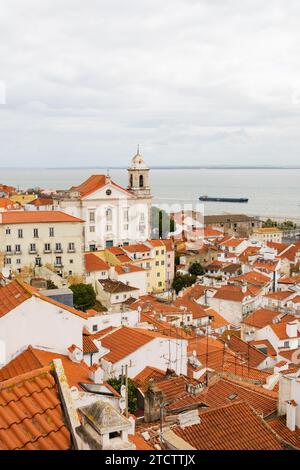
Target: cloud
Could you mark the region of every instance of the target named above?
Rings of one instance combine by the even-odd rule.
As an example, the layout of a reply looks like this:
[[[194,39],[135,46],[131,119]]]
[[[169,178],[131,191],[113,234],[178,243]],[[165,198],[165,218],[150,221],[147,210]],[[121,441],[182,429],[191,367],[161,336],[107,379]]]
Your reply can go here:
[[[84,2],[77,0],[43,0],[12,0],[4,5],[0,23],[0,79],[6,84],[6,105],[0,105],[1,165],[73,165],[126,165],[139,141],[146,160],[152,165],[167,164],[236,164],[281,163],[283,156],[285,164],[298,163],[300,140],[299,134],[300,114],[300,60],[297,47],[300,37],[298,22],[300,7],[298,0],[263,2],[256,0],[213,0],[130,0],[126,2],[119,0],[91,0]]]

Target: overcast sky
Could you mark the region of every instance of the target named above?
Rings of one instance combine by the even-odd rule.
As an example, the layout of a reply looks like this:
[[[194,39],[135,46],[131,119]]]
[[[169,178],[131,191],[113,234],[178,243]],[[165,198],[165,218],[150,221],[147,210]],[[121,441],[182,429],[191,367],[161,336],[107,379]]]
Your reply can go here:
[[[139,144],[146,161],[150,165],[236,164],[240,165],[271,164],[300,164],[300,0],[13,0],[1,3],[0,28],[0,78],[6,86],[6,104],[0,106],[0,166],[98,166],[126,165]]]

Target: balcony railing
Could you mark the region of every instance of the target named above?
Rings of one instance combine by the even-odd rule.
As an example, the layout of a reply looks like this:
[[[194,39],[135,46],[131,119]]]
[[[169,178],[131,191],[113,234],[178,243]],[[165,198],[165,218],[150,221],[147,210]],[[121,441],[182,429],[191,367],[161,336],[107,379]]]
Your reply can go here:
[[[29,249],[29,254],[37,254],[37,249]]]
[[[53,251],[56,253],[63,253],[63,249],[61,248],[57,248]]]

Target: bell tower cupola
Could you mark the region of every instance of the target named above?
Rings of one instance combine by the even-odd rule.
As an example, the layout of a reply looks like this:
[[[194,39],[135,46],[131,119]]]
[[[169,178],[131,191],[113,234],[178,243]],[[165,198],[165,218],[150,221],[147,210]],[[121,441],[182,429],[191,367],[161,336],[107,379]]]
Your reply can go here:
[[[143,157],[140,153],[138,145],[136,155],[132,159],[131,165],[128,169],[128,179],[129,177],[128,186],[128,190],[133,194],[138,197],[142,198],[146,198],[151,197],[149,179],[149,169],[146,165],[144,161]]]

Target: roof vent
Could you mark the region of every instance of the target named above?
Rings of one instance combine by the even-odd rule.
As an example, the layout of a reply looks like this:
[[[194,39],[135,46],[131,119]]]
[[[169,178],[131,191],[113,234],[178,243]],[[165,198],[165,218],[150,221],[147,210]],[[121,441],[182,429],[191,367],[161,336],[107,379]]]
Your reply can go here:
[[[232,401],[236,399],[234,398],[237,398],[237,394],[233,393],[232,393],[228,395],[228,399]]]

